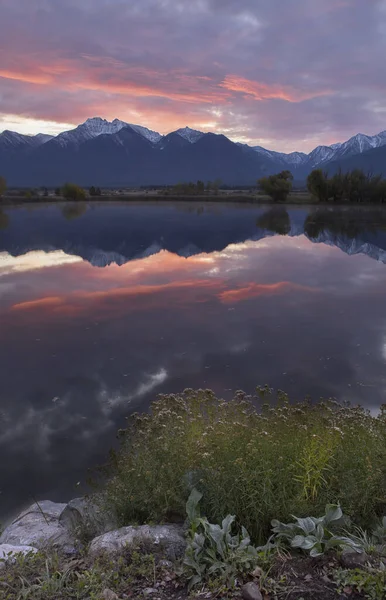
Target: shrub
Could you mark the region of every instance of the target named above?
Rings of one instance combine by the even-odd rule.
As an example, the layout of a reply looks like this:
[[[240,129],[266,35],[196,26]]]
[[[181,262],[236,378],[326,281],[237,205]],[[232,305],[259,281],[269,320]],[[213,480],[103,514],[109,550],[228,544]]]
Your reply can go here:
[[[288,543],[291,548],[297,548],[309,553],[313,557],[319,556],[331,549],[341,549],[348,547],[359,553],[363,551],[363,546],[360,541],[349,536],[338,536],[331,530],[337,523],[343,519],[343,514],[339,505],[327,505],[323,516],[318,518],[312,517],[307,517],[303,518],[293,517],[295,522],[285,524],[275,520],[272,521],[273,530],[276,541]]]
[[[67,199],[74,200],[84,200],[86,197],[86,193],[84,189],[80,187],[75,184],[69,183],[67,183],[63,186],[62,191],[62,196]]]
[[[229,587],[234,587],[239,575],[251,573],[258,563],[258,550],[251,543],[249,535],[245,528],[241,528],[241,535],[232,533],[235,516],[229,515],[224,518],[221,525],[209,523],[208,518],[200,518],[197,509],[202,496],[197,490],[193,489],[187,502],[187,511],[190,527],[188,534],[188,543],[184,563],[185,572],[189,580],[189,588],[201,584],[211,579],[215,579],[225,584]]]
[[[308,401],[290,404],[287,396],[280,391],[274,403],[270,389],[261,390],[260,405],[257,398],[251,399],[240,392],[229,402],[217,399],[213,392],[187,390],[182,394],[162,396],[152,406],[150,414],[133,415],[127,429],[121,432],[122,444],[118,452],[112,455],[106,470],[110,477],[106,490],[107,503],[117,511],[122,524],[137,521],[156,520],[184,514],[186,501],[193,486],[203,493],[202,510],[212,522],[220,522],[226,514],[235,514],[237,523],[246,527],[254,540],[264,543],[270,532],[270,520],[288,521],[293,514],[306,515],[323,512],[327,503],[340,503],[357,525],[366,527],[378,516],[383,516],[386,499],[386,407],[376,418],[364,409],[329,401],[312,404]]]
[[[286,170],[278,174],[262,178],[258,180],[258,184],[263,192],[269,196],[276,202],[285,202],[288,196],[292,189],[292,185],[293,177],[290,171]]]

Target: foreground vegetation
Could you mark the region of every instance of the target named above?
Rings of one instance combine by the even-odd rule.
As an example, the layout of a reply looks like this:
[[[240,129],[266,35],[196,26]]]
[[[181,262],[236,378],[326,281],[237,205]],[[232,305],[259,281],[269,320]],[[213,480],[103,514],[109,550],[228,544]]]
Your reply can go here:
[[[247,528],[255,542],[264,543],[270,534],[272,518],[287,522],[293,514],[322,514],[327,503],[339,503],[357,526],[368,527],[386,511],[386,407],[374,418],[364,408],[341,405],[333,401],[320,402],[314,405],[307,401],[291,404],[287,396],[281,391],[275,399],[269,389],[259,390],[259,398],[252,399],[240,392],[230,403],[217,399],[211,391],[189,391],[176,395],[164,396],[154,403],[149,414],[132,416],[127,429],[121,432],[122,444],[119,452],[113,454],[106,468],[109,475],[106,492],[108,505],[116,511],[122,525],[133,521],[166,520],[178,516],[183,518],[187,499],[193,486],[203,494],[202,510],[209,519],[218,522],[227,514],[235,515],[238,523]]]
[[[152,405],[150,413],[131,417],[127,429],[120,432],[121,446],[117,452],[113,452],[103,470],[106,477],[100,485],[103,508],[117,515],[121,525],[169,521],[186,523],[187,549],[183,560],[172,563],[163,559],[161,544],[157,553],[144,546],[127,548],[116,555],[89,557],[85,545],[78,555],[69,558],[52,553],[17,558],[0,571],[0,597],[6,600],[113,600],[148,596],[160,599],[211,598],[250,598],[249,591],[262,594],[255,598],[297,600],[335,600],[339,598],[384,600],[386,595],[386,405],[375,417],[364,409],[330,400],[313,404],[308,400],[291,404],[283,391],[275,395],[267,388],[262,388],[253,399],[240,392],[229,402],[218,399],[210,390],[186,391],[181,394],[162,396]]]

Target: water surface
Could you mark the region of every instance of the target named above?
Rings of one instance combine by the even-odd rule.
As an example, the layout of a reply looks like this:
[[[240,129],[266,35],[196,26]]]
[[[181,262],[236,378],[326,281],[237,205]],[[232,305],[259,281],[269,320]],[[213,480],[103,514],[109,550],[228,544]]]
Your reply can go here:
[[[102,461],[129,413],[146,408],[158,393],[175,392],[188,387],[209,387],[225,398],[240,388],[252,393],[258,383],[286,390],[293,398],[331,396],[360,403],[374,411],[384,402],[386,349],[386,211],[350,210],[326,210],[305,207],[275,210],[249,205],[163,203],[107,204],[19,207],[0,211],[0,516],[15,512],[34,497],[63,501],[78,494],[76,484],[85,480],[88,468]]]

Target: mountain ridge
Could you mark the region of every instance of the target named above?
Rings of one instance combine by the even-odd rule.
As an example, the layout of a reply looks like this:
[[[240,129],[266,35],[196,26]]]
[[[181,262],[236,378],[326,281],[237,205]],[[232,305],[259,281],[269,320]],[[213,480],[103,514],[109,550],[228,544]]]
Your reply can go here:
[[[228,184],[253,185],[257,178],[289,168],[297,181],[304,180],[313,168],[322,168],[331,173],[339,169],[347,170],[364,164],[367,169],[386,174],[384,159],[386,155],[386,130],[371,137],[360,133],[343,142],[327,146],[318,146],[308,154],[301,152],[282,153],[261,147],[234,142],[222,134],[198,131],[187,127],[163,135],[140,125],[131,124],[117,119],[110,121],[94,116],[71,130],[52,136],[42,134],[28,136],[6,130],[0,133],[0,171],[12,185],[32,186],[43,185],[60,185],[67,180],[73,180],[82,185],[120,186],[157,185],[169,185],[181,181],[201,179],[205,181],[219,179]]]

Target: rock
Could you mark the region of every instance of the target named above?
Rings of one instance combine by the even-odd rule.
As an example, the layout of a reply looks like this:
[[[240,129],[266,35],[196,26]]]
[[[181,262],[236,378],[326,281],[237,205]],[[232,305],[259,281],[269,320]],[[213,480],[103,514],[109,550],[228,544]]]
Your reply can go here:
[[[71,553],[75,552],[75,540],[68,530],[59,523],[59,518],[66,505],[62,504],[54,503],[50,501],[43,501],[38,504],[34,503],[27,509],[20,514],[4,531],[0,537],[0,544],[8,544],[16,546],[31,546],[38,549],[44,549],[48,547],[54,547],[67,553]]]
[[[352,548],[347,548],[343,550],[340,560],[343,567],[349,569],[354,569],[363,567],[367,562],[369,560],[369,556],[365,552],[359,553],[355,552]]]
[[[157,589],[151,588],[145,588],[143,591],[144,596],[147,597],[151,596],[152,595],[157,593],[158,591]]]
[[[102,594],[101,596],[101,600],[119,600],[119,598],[116,593],[109,589],[105,589]]]
[[[186,543],[182,527],[174,524],[151,526],[145,525],[137,527],[131,526],[112,531],[95,538],[91,543],[90,548],[90,554],[98,554],[102,552],[112,553],[122,550],[124,547],[143,542],[152,546],[155,550],[159,549],[164,552],[165,556],[169,559],[175,560],[183,555],[186,547]]]
[[[78,537],[92,539],[92,538],[117,528],[118,524],[115,515],[111,513],[107,514],[95,500],[87,497],[72,499],[65,507],[60,516],[59,523],[72,533]]]
[[[0,544],[0,565],[5,566],[5,562],[12,562],[15,560],[16,556],[21,554],[24,555],[31,553],[35,554],[37,551],[37,549],[31,546],[17,546],[6,544]]]
[[[262,594],[261,593],[258,587],[255,583],[251,582],[249,582],[242,587],[242,596],[244,600],[263,600]]]
[[[163,559],[159,561],[158,566],[163,569],[169,570],[173,569],[173,563],[169,560]]]

